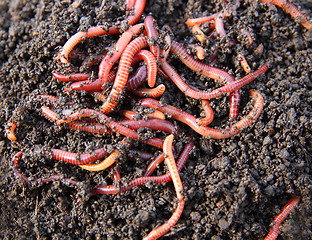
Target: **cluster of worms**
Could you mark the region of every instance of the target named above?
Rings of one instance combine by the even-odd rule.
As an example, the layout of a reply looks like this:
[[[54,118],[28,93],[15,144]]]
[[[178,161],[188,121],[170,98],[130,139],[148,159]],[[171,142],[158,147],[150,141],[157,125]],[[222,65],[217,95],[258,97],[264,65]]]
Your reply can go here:
[[[94,76],[90,73],[77,73],[63,74],[56,72],[51,73],[58,80],[64,82],[74,82],[64,89],[70,94],[75,91],[84,91],[103,103],[98,110],[87,108],[76,110],[71,109],[71,102],[66,103],[67,109],[61,109],[60,99],[50,95],[42,95],[38,96],[44,104],[41,108],[41,113],[48,119],[67,128],[100,135],[115,133],[125,137],[113,150],[108,150],[104,147],[99,148],[90,153],[77,153],[56,149],[52,149],[46,152],[52,155],[53,159],[76,165],[88,171],[100,171],[111,167],[114,172],[114,182],[118,182],[121,178],[119,171],[115,167],[116,161],[131,151],[136,153],[140,158],[149,160],[153,158],[154,154],[137,150],[129,149],[134,141],[138,141],[162,150],[160,154],[152,160],[141,177],[132,180],[126,184],[94,186],[90,195],[103,194],[118,194],[149,182],[156,183],[165,183],[172,180],[175,188],[178,201],[176,208],[169,220],[148,234],[144,239],[156,239],[167,233],[176,223],[182,214],[185,202],[183,195],[183,185],[179,174],[195,144],[189,135],[184,140],[184,149],[178,154],[173,140],[178,140],[180,133],[174,124],[167,119],[171,118],[183,123],[202,136],[215,139],[222,139],[229,138],[240,133],[243,129],[253,124],[261,114],[264,104],[264,100],[261,94],[255,90],[250,90],[250,95],[254,102],[252,110],[238,121],[226,128],[214,128],[207,126],[214,120],[214,114],[209,102],[210,99],[229,95],[229,119],[237,119],[239,114],[240,94],[239,90],[244,86],[263,74],[269,69],[269,64],[265,63],[253,72],[242,54],[238,59],[247,75],[237,80],[229,73],[212,65],[217,59],[217,53],[212,56],[210,65],[200,62],[205,58],[203,48],[199,45],[192,45],[188,46],[197,50],[197,60],[180,44],[172,39],[169,27],[159,32],[156,22],[152,16],[147,16],[143,23],[137,24],[143,12],[145,5],[145,0],[127,0],[126,4],[128,17],[119,26],[98,26],[90,28],[85,32],[78,32],[67,41],[56,58],[63,65],[69,64],[69,60],[80,53],[73,49],[78,43],[89,38],[101,35],[121,34],[113,49],[106,54],[94,55],[85,58],[82,64],[87,69],[99,63],[98,77],[94,80]],[[217,35],[221,37],[227,35],[223,22],[228,16],[240,6],[240,1],[236,0],[232,4],[227,1],[223,10],[210,16],[192,19],[188,19],[186,23],[191,29],[198,41],[203,42]],[[173,83],[176,87],[188,97],[200,100],[205,118],[199,118],[171,105],[165,105],[157,100],[166,90],[165,84],[156,85],[158,76]],[[187,83],[167,60],[170,53],[178,57],[183,64],[200,75],[220,82],[223,86],[210,91],[204,91]],[[24,152],[20,151],[12,157],[14,175],[20,178],[26,183],[44,183],[59,180],[75,185],[79,181],[55,175],[48,178],[30,179],[19,171],[18,164]],[[286,1],[278,0],[260,0],[278,6],[300,22],[303,27],[311,29],[311,24],[303,14],[292,4]],[[299,202],[298,197],[293,197],[274,220],[272,228],[268,235],[265,239],[276,239],[281,223]],[[134,102],[135,108],[144,108],[148,113],[144,119],[138,119],[136,111],[130,110],[119,111],[123,102]],[[163,139],[154,136],[143,138],[137,131],[142,128],[146,128],[163,133]],[[12,142],[17,140],[14,131],[17,125],[12,121],[7,124],[6,135]],[[155,169],[164,161],[169,171],[166,175],[152,176]],[[117,110],[123,114],[123,120],[115,120],[108,116],[112,111],[116,114]],[[208,35],[201,30],[200,25],[209,22],[212,34]],[[251,46],[253,40],[248,31],[242,30]],[[259,45],[258,51],[263,51],[263,46]],[[178,159],[174,160],[174,155],[179,155]],[[127,30],[122,29],[124,25],[128,26]],[[229,45],[235,45],[233,40]],[[145,83],[149,87],[142,87]]]

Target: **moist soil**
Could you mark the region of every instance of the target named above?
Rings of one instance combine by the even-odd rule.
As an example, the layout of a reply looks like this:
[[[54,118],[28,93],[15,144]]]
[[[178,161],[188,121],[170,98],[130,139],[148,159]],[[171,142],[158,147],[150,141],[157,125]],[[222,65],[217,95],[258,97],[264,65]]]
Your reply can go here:
[[[117,23],[125,18],[124,1],[107,1],[101,9],[101,1],[89,1],[1,0],[0,5],[0,72],[1,76],[0,95],[1,99],[0,132],[0,172],[0,239],[141,239],[158,226],[169,219],[177,204],[175,191],[172,183],[160,184],[147,184],[118,195],[103,195],[89,196],[93,185],[112,184],[113,171],[89,172],[70,164],[55,161],[44,151],[54,148],[83,153],[99,147],[116,145],[123,137],[113,134],[101,136],[71,130],[61,127],[43,117],[39,110],[43,104],[37,96],[42,93],[60,97],[63,102],[73,101],[72,108],[91,108],[98,109],[101,104],[84,92],[76,92],[71,95],[62,90],[67,84],[52,78],[51,71],[72,72],[87,71],[79,68],[82,61],[78,57],[65,66],[54,59],[68,38],[78,31],[84,31],[92,26]],[[180,122],[171,120],[180,131],[180,136],[175,138],[177,153],[183,148],[185,136],[190,135],[194,140],[195,146],[181,174],[186,202],[181,218],[163,239],[263,239],[270,229],[270,224],[283,206],[294,196],[300,197],[300,204],[283,223],[279,239],[312,239],[311,226],[311,203],[312,181],[311,175],[312,123],[312,83],[311,79],[312,63],[312,33],[304,28],[281,9],[258,1],[242,1],[241,6],[225,20],[226,37],[212,39],[202,44],[206,51],[205,64],[217,48],[219,52],[216,66],[240,78],[246,75],[237,59],[238,54],[244,54],[253,72],[267,60],[270,64],[270,69],[260,77],[241,89],[240,119],[251,111],[253,103],[248,93],[251,88],[263,94],[265,101],[263,113],[255,123],[230,139],[218,140],[204,138]],[[223,9],[219,1],[180,1],[165,0],[161,1],[148,1],[140,22],[150,13],[156,20],[161,32],[167,24],[171,29],[172,38],[187,47],[191,43],[199,43],[185,24],[187,18],[209,15]],[[173,83],[159,76],[156,84],[165,83],[167,91],[160,99],[163,103],[174,105],[198,117],[203,113],[200,102],[185,96]],[[12,155],[22,150],[24,154],[19,163],[20,170],[32,179],[57,175],[78,180],[79,184],[74,186],[62,181],[43,184],[25,184],[21,179],[14,177],[12,169]],[[175,56],[169,55],[169,61],[188,83],[202,89],[212,89],[222,85],[212,80],[201,77],[187,68]],[[86,55],[103,53],[116,42],[119,36],[98,36],[80,43],[75,49]],[[122,177],[120,182],[125,183],[143,174],[148,163],[140,159],[132,162],[124,157],[117,160],[117,165]],[[210,100],[216,117],[210,127],[225,128],[233,124],[229,120],[228,96]],[[17,141],[11,142],[3,134],[8,121],[15,121]],[[312,1],[292,0],[311,19]],[[157,154],[160,150],[135,142],[131,147]],[[254,42],[250,45],[241,30],[246,28],[251,34]],[[162,163],[154,174],[160,175],[168,171]],[[131,109],[132,105],[125,100],[119,109]],[[237,44],[230,48],[227,43],[233,38]],[[151,131],[143,129],[141,135],[151,136]],[[116,112],[111,117],[119,120],[122,115]],[[264,49],[262,54],[256,49],[261,43]],[[63,103],[58,109],[69,108]],[[204,31],[208,31],[209,26],[204,26]],[[96,66],[91,71],[97,74]]]

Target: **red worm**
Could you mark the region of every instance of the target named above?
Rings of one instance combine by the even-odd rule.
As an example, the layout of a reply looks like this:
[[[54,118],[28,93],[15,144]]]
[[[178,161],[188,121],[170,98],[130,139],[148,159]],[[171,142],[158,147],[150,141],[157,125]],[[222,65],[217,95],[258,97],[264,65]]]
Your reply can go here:
[[[93,191],[93,195],[96,194],[115,194],[127,191],[133,188],[133,187],[140,186],[147,183],[148,182],[159,183],[157,184],[165,183],[171,181],[171,175],[172,174],[168,173],[167,174],[160,176],[146,176],[138,178],[135,179],[129,182],[128,184],[120,186],[120,188],[118,188],[112,185],[106,185],[104,186],[100,185],[95,187]],[[192,140],[190,142],[186,144],[184,149],[179,158],[177,162],[177,167],[180,172],[185,163],[188,158],[190,153],[194,146],[194,144]]]
[[[117,182],[121,179],[121,176],[119,171],[115,166],[115,172],[113,176],[114,180],[114,182],[118,183]]]
[[[186,21],[186,25],[191,27],[195,25],[207,23],[205,22],[214,22],[215,18],[217,14],[218,13],[214,14],[210,16],[206,16],[192,19],[189,19]]]
[[[196,72],[207,77],[220,81],[225,84],[234,82],[235,78],[227,72],[212,66],[207,65],[195,60],[192,56],[188,54],[186,49],[181,45],[173,40],[170,51],[174,54],[179,57],[182,62],[191,69]],[[229,119],[236,119],[238,115],[231,115],[231,113],[238,113],[238,107],[232,103],[236,102],[240,103],[240,95],[238,89],[233,97],[235,97],[238,99],[232,99],[232,95],[230,98],[230,114]],[[171,73],[173,78],[180,83],[181,87],[187,87],[187,84],[181,82],[181,78],[175,71],[172,67],[166,64],[164,66],[167,70],[166,74]]]
[[[273,225],[270,230],[270,231],[264,240],[275,240],[277,237],[279,232],[279,228],[281,224],[284,220],[292,211],[297,205],[299,203],[300,199],[297,197],[292,197],[290,201],[284,206],[279,214],[275,217],[273,221]]]
[[[144,25],[147,33],[147,37],[150,45],[150,49],[154,56],[156,57],[157,61],[159,61],[160,55],[160,48],[157,42],[158,38],[159,38],[159,34],[156,28],[156,24],[154,18],[151,16],[147,16],[144,21]],[[150,87],[152,87],[151,85]]]
[[[91,95],[97,100],[101,102],[106,101],[104,100],[108,97],[101,91],[99,92],[90,92],[90,96]]]
[[[229,119],[232,120],[236,120],[239,114],[239,108],[241,96],[240,95],[239,90],[232,92],[229,96],[230,102],[230,106],[229,111],[230,111],[229,115]]]
[[[210,99],[220,97],[224,94],[226,93],[233,92],[239,89],[245,85],[249,83],[264,73],[269,69],[267,63],[266,63],[262,66],[256,71],[252,73],[251,73],[244,77],[235,81],[228,83],[224,86],[214,90],[210,92],[200,91],[195,90],[184,82],[184,81],[178,73],[166,62],[164,62],[161,67],[164,71],[171,79],[180,90],[186,95],[193,98],[198,99]]]
[[[143,60],[144,60],[147,65],[148,73],[148,80],[147,80],[149,87],[153,87],[154,86],[156,82],[157,70],[157,65],[156,60],[154,56],[150,51],[146,50],[140,50],[133,58],[132,62],[137,62]]]
[[[75,121],[68,123],[68,128],[76,131],[79,130],[85,132],[96,134],[104,134],[111,133],[111,129],[108,128],[104,125],[97,123],[90,123]]]
[[[77,44],[84,39],[105,34],[115,34],[119,33],[118,27],[114,26],[110,27],[106,32],[106,26],[97,26],[91,28],[86,31],[88,32],[79,32],[74,35],[66,42],[61,51],[56,58],[56,59],[61,60],[62,63],[68,63],[68,55]],[[127,16],[129,17],[125,20],[129,25],[133,25],[138,21],[142,14],[145,6],[146,0],[138,0],[135,2],[133,15]]]
[[[241,33],[245,35],[246,37],[247,35],[248,42],[247,46],[251,46],[253,42],[253,39],[249,31],[243,28],[241,29]]]
[[[146,161],[152,158],[154,155],[150,153],[138,150],[130,149],[129,148],[127,159],[133,160],[140,159],[144,161]]]
[[[51,152],[54,160],[64,161],[65,162],[76,165],[82,165],[87,164],[91,162],[94,162],[104,157],[109,154],[105,149],[105,147],[103,147],[98,149],[97,149],[91,154],[86,153],[80,154],[66,151],[58,149],[51,149]]]
[[[133,111],[127,110],[123,110],[122,112],[125,117],[132,120],[138,120],[142,118],[143,117],[139,114]],[[166,118],[164,114],[162,112],[155,110],[154,112],[150,113],[144,114],[144,116],[148,116],[148,118],[164,119],[163,120]]]
[[[103,85],[107,83],[108,75],[115,62],[119,60],[120,57],[131,40],[134,34],[138,34],[141,30],[143,26],[143,24],[137,24],[137,25],[130,27],[127,31],[123,33],[115,45],[113,51],[106,54],[104,58],[101,62],[99,68],[98,77]]]
[[[184,123],[191,127],[196,132],[204,136],[209,137],[216,139],[221,139],[228,138],[239,133],[244,127],[248,126],[254,122],[261,113],[263,106],[263,99],[261,95],[255,91],[251,91],[251,95],[255,101],[254,110],[251,111],[248,116],[247,116],[238,122],[233,125],[229,130],[225,129],[216,129],[205,126],[201,126],[197,124],[195,117],[190,114],[179,109],[169,105],[165,106],[161,105],[157,100],[151,99],[141,99],[141,105],[143,106],[152,107],[162,112],[171,115],[175,119]]]
[[[30,179],[20,172],[18,165],[19,161],[23,154],[22,150],[14,155],[12,159],[13,165],[13,172],[16,178],[17,177],[22,178],[23,181],[27,184],[33,183],[37,184],[41,183],[45,183],[53,181],[61,181],[66,182],[70,184],[77,185],[78,183],[79,182],[70,178],[64,178],[63,176],[57,175],[53,175],[47,178],[40,178],[33,180],[34,179]]]
[[[99,54],[95,55],[92,55],[85,58],[81,65],[80,69],[86,70],[91,68],[92,66],[97,64],[100,63],[105,56],[105,54]]]
[[[192,27],[192,31],[193,35],[197,38],[198,41],[208,43],[208,39],[207,38],[203,32],[200,28],[199,25],[195,24],[197,25],[195,25]]]
[[[206,126],[212,122],[214,118],[214,113],[210,105],[208,100],[202,100],[202,107],[205,113],[205,118],[197,119],[197,123],[200,125]]]
[[[143,88],[133,89],[131,92],[137,96],[142,97],[146,97],[157,98],[161,96],[165,91],[165,85],[163,84],[161,84],[156,87],[151,89],[147,88]]]
[[[64,123],[68,123],[84,117],[88,117],[93,118],[104,124],[106,126],[116,132],[120,133],[120,134],[131,138],[140,140],[139,137],[138,133],[126,127],[119,123],[114,121],[108,117],[104,114],[98,111],[90,109],[83,109],[81,110],[76,112],[72,114],[65,119],[57,119],[57,124],[59,125]],[[161,139],[157,138],[152,138],[147,140],[146,139],[146,143],[153,146],[160,148],[162,148],[163,142]]]
[[[151,175],[160,163],[164,161],[165,159],[165,157],[163,153],[162,153],[156,157],[148,166],[146,170],[143,175],[144,177],[151,176]]]
[[[198,45],[192,44],[188,44],[188,46],[195,50],[197,58],[201,60],[204,60],[205,58],[205,51],[203,47]]]
[[[59,120],[58,115],[58,114],[47,107],[46,106],[42,106],[41,109],[42,114],[49,119],[49,120],[54,122],[55,121]]]
[[[262,3],[270,3],[275,5],[283,9],[286,13],[291,15],[295,20],[298,20],[301,25],[307,29],[312,29],[312,25],[310,21],[308,19],[296,6],[289,2],[285,0],[261,0]]]
[[[129,68],[131,64],[131,62],[135,54],[139,52],[142,48],[149,46],[145,37],[139,37],[135,39],[126,47],[126,48],[124,52],[121,57],[117,74],[113,87],[107,99],[101,107],[100,110],[107,114],[108,113],[112,111],[117,104],[118,102],[119,96],[122,92],[123,91],[128,79],[129,73]]]
[[[147,69],[146,65],[142,65],[144,66],[140,66],[133,75],[130,76],[128,82],[127,80],[126,90],[129,91],[135,89],[141,85],[146,81],[147,75]]]
[[[120,151],[116,150],[112,153],[105,159],[101,162],[97,164],[90,164],[80,165],[80,167],[86,170],[91,171],[101,171],[106,169],[116,162],[116,159],[122,155],[122,154]],[[130,145],[130,143],[124,140],[122,142],[127,149]]]
[[[242,129],[249,126],[254,123],[254,122],[260,115],[263,109],[264,105],[264,100],[261,94],[253,90],[250,90],[250,95],[255,101],[254,106],[252,110],[248,115],[231,126],[230,129],[231,134],[235,135],[239,133]]]
[[[185,202],[182,195],[183,191],[183,187],[182,183],[177,166],[175,162],[172,150],[172,145],[174,137],[173,135],[169,135],[165,140],[164,142],[164,146],[163,148],[165,156],[166,156],[165,161],[171,175],[174,186],[176,191],[177,197],[179,201],[176,209],[168,221],[150,232],[147,236],[142,239],[146,240],[153,240],[158,238],[164,235],[176,224],[180,217],[183,211]]]
[[[12,122],[8,122],[7,125],[7,127],[5,129],[5,134],[8,139],[12,141],[16,141],[17,139],[15,135],[14,130],[15,130],[17,126],[16,124]]]
[[[89,80],[87,79],[92,76],[91,75],[90,73],[76,73],[68,74],[64,75],[60,73],[52,72],[52,75],[58,80],[63,82],[76,81],[80,81]]]
[[[129,120],[119,121],[120,124],[127,126],[132,129],[135,130],[139,129],[144,127],[149,128],[153,130],[158,130],[173,134],[176,136],[180,135],[179,134],[179,132],[176,128],[175,125],[166,120],[158,119],[150,119],[148,120]]]
[[[226,31],[225,33],[223,18],[224,20],[224,13],[223,15],[221,11],[220,13],[218,13],[215,19],[215,27],[216,31],[219,35],[219,37],[222,37],[226,35]]]
[[[95,81],[89,80],[85,80],[80,82],[76,82],[71,84],[68,90],[70,93],[72,90],[83,91],[91,92],[94,91],[100,91],[106,88],[104,87],[100,79],[96,79]],[[114,72],[110,72],[107,81],[107,83],[111,83],[114,82],[116,75]],[[67,88],[64,89],[67,90]]]
[[[237,57],[237,58],[241,65],[243,69],[246,73],[250,73],[251,70],[249,65],[245,57],[243,56],[245,55],[239,54]]]

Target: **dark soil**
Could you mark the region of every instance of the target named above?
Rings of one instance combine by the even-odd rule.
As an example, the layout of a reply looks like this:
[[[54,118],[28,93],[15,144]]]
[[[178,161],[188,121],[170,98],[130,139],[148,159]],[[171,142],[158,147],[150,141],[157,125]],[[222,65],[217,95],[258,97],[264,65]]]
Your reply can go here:
[[[101,103],[95,103],[89,95],[82,93],[68,95],[62,91],[65,84],[53,79],[51,74],[53,70],[79,71],[79,61],[66,67],[53,59],[69,37],[78,31],[107,22],[115,22],[124,18],[123,1],[107,1],[104,10],[100,11],[101,1],[77,1],[78,6],[71,5],[72,1],[20,0],[1,0],[0,5],[0,74],[1,78],[0,93],[1,101],[0,130],[3,134],[6,122],[13,120],[17,122],[16,135],[19,141],[11,142],[1,133],[0,140],[0,208],[0,239],[140,239],[170,217],[176,206],[176,196],[172,183],[158,185],[148,184],[119,195],[101,195],[89,197],[91,186],[98,184],[111,184],[112,171],[91,173],[69,164],[54,161],[44,154],[44,150],[54,148],[77,152],[82,152],[120,141],[121,137],[115,135],[95,136],[58,127],[40,114],[41,103],[35,98],[39,94],[48,94],[74,100],[75,106],[97,108]],[[205,46],[208,56],[204,62],[208,63],[216,43],[220,50],[217,66],[231,73],[237,78],[246,76],[236,58],[240,52],[245,55],[253,71],[266,61],[272,62],[269,71],[241,90],[242,98],[240,117],[247,115],[252,106],[248,91],[253,88],[262,93],[265,99],[264,111],[254,125],[231,139],[217,140],[203,138],[183,124],[176,122],[182,134],[177,143],[187,134],[191,134],[195,142],[195,148],[181,173],[181,177],[185,188],[186,205],[180,220],[164,238],[169,239],[261,239],[268,233],[272,219],[293,195],[301,199],[300,204],[283,224],[279,239],[312,239],[311,209],[312,178],[311,174],[312,146],[312,83],[311,79],[312,63],[312,33],[305,29],[281,9],[274,6],[247,0],[224,22],[228,37],[237,41],[236,47],[228,48],[223,39],[215,39]],[[198,42],[185,25],[186,18],[207,15],[221,10],[220,1],[181,1],[164,0],[160,1],[148,1],[143,17],[151,13],[156,19],[160,30],[165,24],[170,26],[176,40],[185,45]],[[71,186],[60,181],[36,186],[26,185],[13,176],[11,157],[21,149],[25,152],[20,164],[21,171],[33,179],[56,174],[82,181],[78,186]],[[171,83],[159,77],[158,83],[165,82],[167,90],[161,101],[181,108],[197,116],[202,112],[199,102],[188,98]],[[87,40],[76,47],[81,51],[88,54],[101,52],[114,44],[118,36],[101,36]],[[203,88],[219,86],[213,81],[201,78],[183,66],[180,61],[170,56],[171,62],[190,84]],[[147,164],[141,160],[136,163],[119,159],[118,166],[124,183],[142,174]],[[215,115],[212,127],[228,127],[228,97],[211,100]],[[311,19],[312,1],[292,0]],[[248,29],[254,38],[253,46],[248,46],[240,31],[241,27]],[[265,48],[261,56],[255,50],[261,42]],[[155,174],[163,174],[167,169],[161,166]],[[137,144],[138,148],[145,149],[144,144]],[[148,148],[153,154],[156,149]]]

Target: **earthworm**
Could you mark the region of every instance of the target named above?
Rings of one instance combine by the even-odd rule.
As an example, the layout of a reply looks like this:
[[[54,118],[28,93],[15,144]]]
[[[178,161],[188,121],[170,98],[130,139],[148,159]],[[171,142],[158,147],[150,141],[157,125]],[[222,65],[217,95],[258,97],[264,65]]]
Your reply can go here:
[[[273,225],[270,230],[270,231],[264,240],[275,240],[277,237],[279,232],[279,228],[281,224],[284,220],[292,211],[297,205],[299,203],[300,199],[297,197],[292,197],[290,201],[283,207],[281,211],[274,219],[272,225],[273,223]]]
[[[143,175],[144,177],[151,176],[151,175],[160,163],[164,161],[165,157],[163,153],[162,153],[156,157],[148,166],[146,170]]]
[[[212,109],[208,100],[202,100],[202,107],[205,113],[205,117],[200,119],[198,119],[196,120],[199,125],[207,126],[209,124],[213,121],[214,117],[214,113]]]
[[[205,51],[203,47],[198,45],[192,44],[187,45],[196,51],[196,55],[198,59],[203,60],[205,59]]]
[[[159,34],[156,28],[156,26],[154,18],[151,16],[147,16],[144,21],[144,24],[148,41],[150,45],[150,49],[153,54],[157,60],[158,61],[159,61],[160,55],[160,48],[157,42],[158,38],[159,38]],[[151,85],[150,87],[152,87]]]
[[[230,13],[236,10],[240,5],[240,1],[238,0],[237,0],[227,8],[217,13],[213,14],[209,16],[199,17],[200,18],[189,19],[186,21],[186,25],[189,26],[193,26],[197,24],[203,24],[207,22],[214,23],[219,15],[222,15],[223,18],[228,17]]]
[[[250,94],[254,98],[255,102],[254,106],[255,110],[253,110],[244,118],[238,122],[231,126],[230,130],[224,129],[216,129],[205,126],[201,126],[196,123],[196,118],[190,114],[179,109],[169,105],[165,106],[161,105],[157,100],[151,99],[142,99],[140,104],[143,106],[152,107],[169,115],[173,118],[184,123],[190,127],[195,131],[203,136],[210,137],[216,139],[221,139],[228,138],[239,133],[243,127],[249,126],[260,114],[263,108],[263,100],[262,95],[255,91],[251,91]]]
[[[224,14],[222,14],[222,11],[220,14],[219,12],[215,18],[215,27],[217,34],[218,32],[219,37],[222,37],[226,35],[226,31],[225,33],[223,18],[224,20]]]
[[[97,123],[90,123],[75,121],[68,123],[68,127],[69,129],[77,131],[78,130],[85,132],[97,134],[106,134],[111,132],[111,129],[108,128],[104,125]]]
[[[253,39],[249,31],[243,28],[239,31],[241,31],[241,33],[247,36],[248,42],[247,46],[251,46],[253,42]]]
[[[123,110],[122,112],[125,117],[132,120],[138,120],[138,119],[141,115],[133,111],[127,110]],[[144,116],[147,115],[149,119],[150,118],[162,119],[164,120],[166,118],[164,114],[161,112],[156,110],[153,112],[144,114]]]
[[[99,78],[103,86],[107,82],[108,76],[110,71],[114,64],[120,57],[128,45],[132,38],[134,34],[138,34],[141,30],[144,25],[142,24],[137,24],[137,25],[130,27],[127,31],[123,33],[116,43],[112,52],[108,52],[101,62],[99,66],[98,78]]]
[[[246,73],[250,73],[251,70],[249,65],[245,57],[243,56],[245,55],[239,54],[237,57],[237,58],[241,65],[243,69]]]
[[[17,139],[15,135],[14,130],[15,130],[17,126],[16,124],[12,122],[9,122],[5,125],[7,125],[5,129],[5,134],[8,139],[12,141],[16,141]]]
[[[264,47],[262,43],[261,42],[255,50],[255,53],[259,55],[261,55],[263,53],[264,49]]]
[[[71,93],[72,90],[83,91],[91,92],[94,91],[100,91],[104,89],[105,87],[102,83],[100,79],[96,79],[95,81],[90,80],[86,80],[79,82],[72,83],[68,89]],[[116,75],[114,72],[110,72],[108,76],[107,83],[110,83],[114,82]],[[65,91],[67,89],[66,87]]]
[[[228,83],[234,81],[235,78],[227,72],[218,68],[216,68],[198,61],[193,58],[182,45],[175,41],[172,41],[170,51],[175,55],[188,67],[195,72],[210,78],[214,79],[223,83]],[[168,73],[166,74],[170,76]]]
[[[199,25],[195,24],[192,28],[192,32],[195,37],[196,37],[198,41],[207,43],[208,41],[205,35],[200,28]]]
[[[126,90],[129,91],[135,89],[141,85],[146,81],[147,75],[147,66],[145,65],[141,66],[135,71],[135,73],[130,76],[128,82],[127,80]]]
[[[139,37],[130,42],[130,43],[126,48],[123,53],[120,60],[119,66],[114,84],[112,89],[107,99],[103,104],[100,109],[102,111],[107,114],[108,113],[112,111],[117,104],[118,102],[119,96],[122,92],[123,91],[128,79],[129,72],[129,68],[131,64],[132,59],[137,52],[143,48],[149,46],[145,37]]]
[[[120,186],[120,188],[116,188],[115,186],[111,185],[100,185],[94,187],[92,195],[93,194],[115,194],[127,191],[137,186],[139,186],[147,183],[148,182],[159,183],[157,184],[165,183],[171,181],[171,176],[170,172],[166,174],[159,176],[147,176],[141,177],[134,179],[127,184],[125,185]],[[186,144],[177,162],[177,167],[180,172],[185,163],[188,158],[190,153],[194,146],[194,143],[192,139],[191,139],[189,143]]]
[[[195,25],[207,23],[205,22],[214,22],[215,20],[215,16],[216,18],[217,13],[214,14],[209,16],[199,17],[200,18],[187,19],[186,24],[186,25],[191,27]]]
[[[127,8],[128,12],[129,11],[135,6],[136,0],[126,0]]]
[[[94,65],[100,63],[105,56],[105,54],[98,54],[96,55],[92,55],[85,58],[81,65],[80,69],[86,70],[90,68]]]
[[[186,95],[193,98],[198,99],[208,99],[220,97],[224,94],[226,93],[233,92],[239,89],[245,85],[249,83],[264,73],[269,69],[267,63],[266,63],[260,67],[257,71],[253,72],[242,78],[226,84],[224,86],[209,92],[201,91],[197,91],[185,83],[181,77],[167,62],[163,62],[161,67],[164,71],[171,79],[180,90]]]
[[[90,96],[91,95],[97,100],[101,102],[106,101],[104,100],[108,97],[101,91],[97,92],[90,92]]]
[[[141,97],[146,97],[157,98],[161,96],[165,91],[165,85],[163,84],[161,84],[156,87],[151,89],[147,88],[141,88],[133,89],[131,92],[135,95]]]
[[[146,50],[140,50],[133,58],[132,62],[137,62],[143,60],[144,60],[147,65],[148,73],[148,80],[147,80],[149,88],[154,86],[156,82],[157,70],[157,65],[156,60],[154,56],[150,51]]]
[[[20,177],[26,184],[34,183],[38,184],[41,183],[45,183],[53,181],[61,181],[66,182],[70,184],[77,185],[78,181],[74,180],[71,178],[64,178],[63,176],[57,175],[53,175],[47,178],[40,178],[33,180],[34,179],[30,179],[20,172],[18,165],[19,161],[23,154],[23,151],[20,151],[14,155],[12,159],[13,165],[13,172],[16,177]]]
[[[79,166],[84,169],[90,171],[101,171],[106,169],[116,162],[116,159],[121,156],[122,153],[120,151],[116,150],[112,153],[105,159],[101,162],[97,164],[83,164],[85,165],[80,164]],[[130,143],[124,140],[121,142],[126,146],[124,147],[129,147],[130,145]]]
[[[114,26],[110,27],[106,32],[106,26],[95,26],[97,27],[92,27],[87,30],[87,32],[79,32],[74,35],[69,39],[67,41],[63,47],[61,51],[56,58],[56,59],[61,60],[62,63],[68,63],[68,56],[69,54],[76,45],[81,41],[88,38],[105,34],[110,34],[110,35],[119,33],[118,27]],[[138,21],[142,14],[145,6],[146,0],[138,0],[135,2],[134,9],[134,14],[129,16],[128,17],[125,21],[130,25],[133,25]]]
[[[119,171],[115,166],[115,173],[113,175],[114,182],[118,182],[121,178],[121,176]]]
[[[92,75],[89,73],[75,73],[67,74],[65,75],[60,73],[54,72],[52,72],[52,75],[58,80],[63,82],[76,81],[81,81],[88,80],[88,78]]]
[[[129,149],[128,154],[128,159],[133,160],[140,159],[146,161],[152,158],[154,155],[150,153],[143,151],[131,149]]]
[[[55,121],[59,120],[58,115],[57,113],[45,106],[42,106],[41,109],[41,113],[46,116],[49,120],[54,122]]]
[[[171,175],[174,186],[176,191],[177,197],[179,201],[177,207],[172,215],[168,221],[150,232],[147,236],[142,239],[146,240],[152,240],[156,239],[162,236],[168,232],[176,223],[179,219],[183,211],[185,202],[182,195],[183,189],[182,181],[181,180],[177,166],[175,162],[172,150],[172,145],[174,137],[173,135],[169,135],[165,140],[164,142],[164,146],[163,148],[165,156],[165,161]]]
[[[114,121],[108,117],[104,114],[98,111],[90,109],[81,109],[81,110],[74,113],[69,116],[68,115],[66,119],[59,119],[56,121],[58,125],[71,122],[84,117],[89,117],[97,119],[99,121],[109,128],[116,132],[120,133],[122,135],[136,139],[140,140],[139,137],[138,133],[125,126]],[[163,142],[161,139],[157,138],[151,138],[145,141],[145,142],[150,145],[160,148],[162,148]]]
[[[105,147],[103,147],[98,149],[94,150],[92,154],[85,153],[81,154],[66,151],[58,149],[51,149],[51,152],[54,160],[63,161],[72,164],[77,165],[81,165],[88,164],[88,163],[96,161],[104,157],[109,154],[105,149]],[[49,153],[48,150],[47,153]]]
[[[229,118],[230,120],[234,119],[233,120],[237,119],[237,118],[239,114],[239,108],[241,96],[240,95],[239,90],[233,92],[229,95],[230,103],[229,114]]]
[[[180,135],[179,134],[179,132],[176,128],[175,125],[170,122],[166,120],[158,119],[150,119],[146,120],[127,120],[119,121],[120,124],[127,126],[132,129],[135,130],[139,129],[144,127],[149,128],[153,130],[158,130],[173,134],[176,136]]]
[[[283,9],[286,13],[291,15],[295,20],[299,20],[299,22],[304,28],[308,29],[312,29],[312,25],[311,23],[305,15],[294,5],[288,1],[284,0],[261,0],[262,3],[270,3],[279,7]]]
[[[259,92],[257,92],[254,90],[250,90],[250,95],[254,100],[255,101],[254,106],[252,110],[248,115],[231,126],[230,129],[231,134],[235,135],[239,133],[242,129],[251,125],[260,115],[263,109],[264,104],[264,100],[262,96]]]

